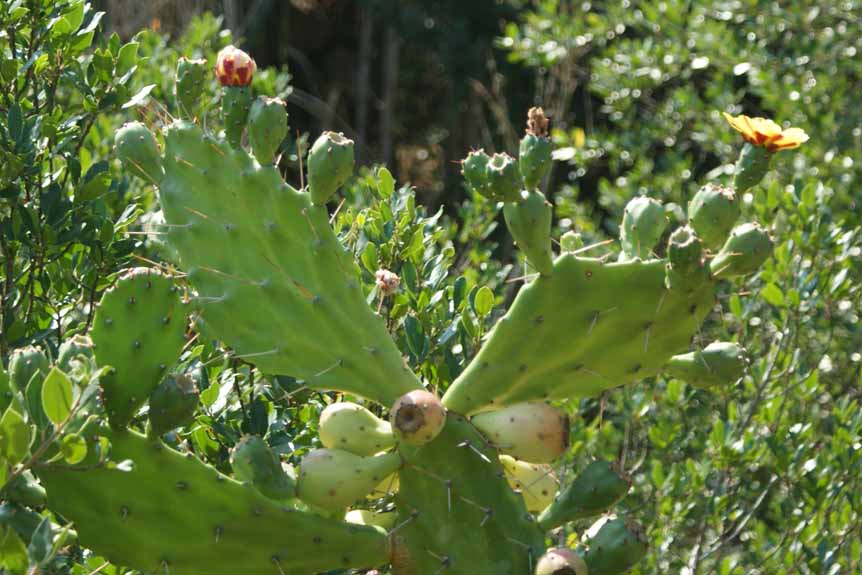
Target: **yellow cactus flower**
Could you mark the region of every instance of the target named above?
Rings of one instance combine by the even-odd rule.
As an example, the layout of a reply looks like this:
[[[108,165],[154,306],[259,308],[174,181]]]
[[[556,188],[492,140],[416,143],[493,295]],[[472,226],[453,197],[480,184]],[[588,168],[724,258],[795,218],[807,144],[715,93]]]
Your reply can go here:
[[[762,147],[771,152],[796,148],[810,138],[802,128],[793,128],[783,129],[771,119],[757,117],[751,118],[745,115],[733,116],[725,112],[723,114],[728,123],[735,129],[742,134],[743,138],[752,145]]]

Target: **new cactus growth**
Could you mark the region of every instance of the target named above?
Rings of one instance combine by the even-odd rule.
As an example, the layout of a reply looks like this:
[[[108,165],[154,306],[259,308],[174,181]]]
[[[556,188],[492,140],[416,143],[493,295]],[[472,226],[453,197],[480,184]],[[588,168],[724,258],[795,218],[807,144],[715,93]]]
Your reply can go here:
[[[249,114],[248,129],[249,142],[256,159],[262,164],[272,164],[281,144],[288,132],[288,120],[284,102],[278,98],[259,97],[253,103]]]
[[[547,464],[567,451],[568,415],[546,402],[588,397],[665,372],[700,385],[738,377],[741,354],[728,343],[689,353],[689,343],[715,302],[717,279],[754,271],[771,252],[767,232],[749,223],[735,228],[713,259],[698,231],[719,237],[730,217],[720,217],[719,230],[701,225],[710,201],[692,209],[692,225],[671,232],[665,259],[652,251],[665,228],[664,207],[647,197],[633,200],[623,222],[623,257],[585,257],[580,235],[565,233],[556,260],[551,249],[551,210],[538,186],[547,169],[546,119],[535,109],[517,162],[508,155],[471,152],[461,165],[469,186],[504,205],[504,215],[520,249],[540,275],[526,278],[508,311],[484,337],[480,349],[451,383],[411,371],[382,318],[368,305],[369,293],[399,299],[399,269],[406,288],[415,282],[395,256],[361,269],[333,231],[325,204],[353,173],[353,143],[342,135],[327,131],[308,154],[309,193],[290,186],[272,163],[282,137],[283,106],[263,99],[247,118],[254,62],[248,55],[229,46],[217,62],[227,142],[189,120],[176,121],[162,128],[163,156],[154,136],[141,124],[128,125],[117,134],[116,150],[128,171],[154,183],[184,290],[182,300],[170,276],[136,269],[106,291],[95,314],[91,335],[101,376],[104,405],[111,426],[86,425],[87,458],[74,464],[57,461],[35,468],[53,514],[75,524],[83,543],[112,562],[142,571],[175,575],[300,575],[389,565],[394,575],[618,575],[633,566],[647,551],[641,530],[621,519],[608,520],[582,550],[547,549],[547,531],[609,510],[629,490],[628,476],[607,462],[595,461],[560,492]],[[320,414],[320,448],[303,455],[295,483],[262,437],[244,436],[231,451],[232,478],[222,474],[189,451],[183,455],[161,442],[157,435],[189,421],[196,398],[180,375],[193,351],[176,364],[188,340],[185,301],[194,314],[194,330],[230,349],[226,357],[249,364],[265,375],[291,376],[302,389],[343,392],[359,403],[333,403]],[[15,391],[23,391],[34,374],[47,374],[48,360],[36,350],[24,350],[11,365]],[[195,73],[189,62],[180,64],[177,95],[182,109],[196,104],[181,100]],[[150,435],[141,435],[138,411],[149,398]],[[74,342],[63,351],[63,359],[87,354]],[[442,399],[424,388],[428,384],[445,390]],[[242,146],[246,128],[253,155]]]
[[[506,203],[503,210],[506,223],[509,230],[518,246],[523,250],[529,263],[543,275],[549,275],[553,267],[550,231],[552,216],[552,209],[550,204],[539,190],[529,190],[524,192],[520,201]]]
[[[485,189],[489,197],[497,201],[514,202],[519,202],[523,182],[516,161],[506,153],[496,153],[490,158],[485,167]]]
[[[301,462],[296,487],[297,497],[312,506],[329,511],[342,510],[361,499],[374,490],[381,481],[398,470],[401,464],[401,459],[398,453],[389,453],[377,456],[363,457],[337,449],[317,449],[304,456]]]
[[[324,132],[315,142],[308,155],[308,177],[309,187],[312,203],[317,206],[323,206],[329,199],[346,181],[352,175],[355,161],[354,156],[354,142],[340,133],[332,132]]]
[[[563,547],[559,547],[550,549],[540,558],[536,566],[535,575],[588,575],[589,571],[584,560],[578,553],[571,549]]]
[[[667,226],[667,221],[663,207],[657,200],[641,196],[630,200],[624,211],[620,234],[620,238],[622,250],[621,261],[638,258],[644,260],[651,259],[654,248]]]
[[[324,447],[342,449],[358,455],[372,455],[391,448],[395,446],[396,440],[389,422],[380,419],[364,407],[350,402],[339,402],[328,405],[321,413],[319,421],[319,437]]]
[[[769,170],[771,160],[773,154],[765,148],[747,143],[744,147],[735,166],[735,173],[733,181],[733,185],[736,190],[741,193],[757,185],[763,178]]]
[[[721,247],[739,217],[741,212],[737,195],[734,189],[714,184],[707,184],[698,191],[689,203],[688,210],[689,224],[701,239],[705,247],[713,251]]]
[[[746,359],[744,351],[739,345],[731,342],[712,342],[703,349],[672,357],[664,369],[669,375],[684,380],[697,387],[706,388],[728,385],[737,381],[743,376],[746,365]]]
[[[236,479],[249,482],[266,497],[276,500],[283,500],[295,497],[296,486],[294,480],[284,471],[277,456],[260,437],[251,435],[243,438],[231,449],[230,462]]]
[[[730,277],[749,274],[754,272],[771,256],[773,248],[773,242],[767,231],[755,223],[745,223],[734,228],[721,250],[710,263],[710,268],[715,277]]]
[[[550,463],[559,457],[569,445],[569,419],[566,413],[543,402],[532,402],[513,405],[499,410],[480,413],[472,418],[472,422],[489,440],[499,450],[518,459],[532,463]]]
[[[170,375],[152,392],[149,398],[149,421],[153,432],[157,435],[161,435],[175,428],[188,425],[193,419],[194,412],[198,404],[199,396],[195,383],[190,377],[183,375]]]
[[[548,135],[548,128],[549,120],[545,117],[543,109],[535,106],[528,111],[528,116],[526,133],[520,142],[519,151],[519,169],[526,188],[529,192],[536,188],[550,169],[552,160],[552,147]]]
[[[523,496],[527,510],[534,513],[544,510],[553,500],[559,486],[552,469],[549,465],[524,462],[507,455],[501,455],[500,460],[505,470],[507,480],[512,488]]]
[[[413,445],[423,445],[433,440],[441,431],[446,421],[446,413],[439,398],[434,394],[424,390],[416,390],[407,393],[398,399],[391,409],[390,421],[393,429],[401,441]]]
[[[185,343],[186,313],[178,292],[170,278],[154,270],[146,268],[137,268],[130,271],[103,295],[95,315],[91,336],[95,346],[95,357],[99,366],[109,366],[111,370],[100,378],[103,399],[112,425],[120,429],[127,424],[159,384],[169,368],[176,362]]]
[[[37,347],[33,346],[27,346],[14,351],[11,355],[9,362],[9,379],[12,389],[23,393],[26,389],[28,385],[34,378],[43,379],[48,373],[50,369],[50,363],[47,357],[43,351]]]
[[[153,184],[158,184],[163,176],[163,169],[161,155],[158,144],[154,136],[145,125],[139,122],[132,122],[126,124],[117,131],[114,142],[117,157],[122,161],[126,168],[136,175]]]
[[[207,61],[203,59],[192,59],[181,57],[178,61],[177,66],[175,90],[178,110],[187,118],[193,118],[197,116],[202,94],[208,77]]]
[[[538,519],[540,525],[545,529],[552,529],[570,521],[592,517],[605,512],[626,495],[631,485],[631,480],[617,465],[603,460],[596,460],[589,464],[578,477],[563,489],[549,506],[543,510]]]
[[[92,359],[94,356],[94,344],[89,336],[78,334],[63,342],[58,350],[57,361],[57,365],[63,372],[69,372],[72,368],[72,363],[84,359]]]

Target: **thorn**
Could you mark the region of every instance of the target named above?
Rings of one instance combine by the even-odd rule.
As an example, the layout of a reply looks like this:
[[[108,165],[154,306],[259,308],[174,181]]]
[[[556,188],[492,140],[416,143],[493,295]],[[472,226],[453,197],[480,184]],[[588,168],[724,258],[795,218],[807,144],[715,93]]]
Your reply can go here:
[[[491,463],[491,460],[468,441],[465,441],[457,445],[460,447],[468,447],[481,458],[488,463]]]
[[[603,379],[613,384],[614,386],[618,387],[621,385],[609,378],[599,373],[582,366],[581,369],[582,370],[590,375]]]
[[[262,287],[263,283],[244,278],[219,270],[205,266],[198,266],[197,269],[218,275],[244,283],[256,287]]]
[[[657,306],[655,314],[658,315],[663,306],[666,297],[669,290],[664,290]]]
[[[571,252],[573,255],[577,255],[593,249],[599,247],[605,246],[614,242],[614,240],[610,239],[612,240],[607,240],[599,242],[583,247]]]
[[[335,210],[334,210],[332,215],[330,216],[329,223],[331,225],[333,224],[336,218],[342,207],[346,201],[346,198],[342,198]]]
[[[176,160],[177,162],[182,163],[188,166],[193,168],[197,168],[196,166],[187,160],[183,158],[177,157]]]
[[[343,360],[338,358],[334,364],[313,375],[312,377],[319,377],[326,374],[334,369],[343,365]]]
[[[210,221],[216,221],[215,219],[193,208],[186,206],[184,206],[185,209],[191,213],[197,216]]]
[[[223,528],[220,526],[216,526],[216,527],[214,531],[215,537],[215,542],[218,543],[220,542],[221,536],[223,532]]]
[[[256,352],[244,354],[234,354],[231,358],[243,359],[243,360],[248,358],[265,356],[277,354],[280,352],[279,348],[272,348],[274,349],[262,352]]]
[[[588,337],[592,332],[599,318],[600,314],[600,312],[596,311],[598,312],[595,312],[589,328],[587,333]]]
[[[123,234],[128,236],[141,235],[147,236],[152,235],[168,235],[168,232],[148,231],[124,231]]]
[[[405,526],[409,524],[414,521],[418,515],[418,513],[414,514],[410,514],[412,515],[397,525],[388,532],[388,536],[391,536],[400,530]]]
[[[451,514],[452,508],[452,481],[450,480],[446,480],[447,496],[448,508],[448,512],[450,512]]]
[[[275,564],[277,569],[278,569],[279,575],[285,575],[285,573],[280,564],[280,560],[278,556],[274,556],[273,555],[272,560]]]
[[[528,274],[521,276],[505,280],[505,283],[510,284],[508,283],[513,283],[524,280],[531,280],[541,275],[540,273],[536,273],[532,274]]]
[[[315,237],[315,241],[320,241],[320,239],[316,229],[313,224],[308,214],[308,209],[304,207],[301,211],[302,215],[304,216],[312,231]]]
[[[199,301],[203,303],[219,303],[223,302],[227,297],[223,295],[218,297],[212,296],[190,296],[189,300]]]

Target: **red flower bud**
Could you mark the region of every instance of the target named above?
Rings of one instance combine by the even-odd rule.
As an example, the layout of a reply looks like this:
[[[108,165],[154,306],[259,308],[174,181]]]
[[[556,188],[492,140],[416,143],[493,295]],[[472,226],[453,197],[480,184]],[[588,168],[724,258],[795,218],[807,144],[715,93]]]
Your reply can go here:
[[[215,70],[219,81],[222,86],[247,86],[251,83],[253,75],[256,70],[256,63],[247,53],[231,45],[224,47],[218,54],[216,66]]]

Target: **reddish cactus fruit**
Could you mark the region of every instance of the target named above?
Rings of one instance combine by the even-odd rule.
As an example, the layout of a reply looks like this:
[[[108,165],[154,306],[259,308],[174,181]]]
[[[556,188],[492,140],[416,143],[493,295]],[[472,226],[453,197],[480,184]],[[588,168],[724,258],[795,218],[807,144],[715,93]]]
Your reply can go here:
[[[446,414],[439,397],[425,390],[414,390],[403,395],[395,403],[390,414],[390,420],[393,428],[401,440],[408,444],[415,445],[422,445],[430,442],[441,432],[445,424]]]
[[[248,54],[232,45],[228,45],[218,53],[215,70],[220,84],[226,87],[242,87],[250,85],[254,74],[256,70],[256,63]]]

